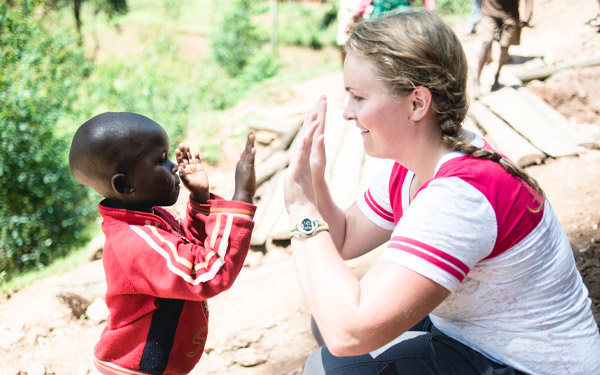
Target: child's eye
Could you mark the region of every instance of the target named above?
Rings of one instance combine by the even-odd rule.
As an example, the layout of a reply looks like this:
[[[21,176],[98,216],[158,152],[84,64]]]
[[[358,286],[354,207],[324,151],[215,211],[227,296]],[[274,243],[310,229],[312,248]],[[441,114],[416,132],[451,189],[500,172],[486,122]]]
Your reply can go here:
[[[360,101],[364,100],[364,98],[359,96],[354,95],[350,96],[353,97],[351,98],[357,102],[361,102]]]

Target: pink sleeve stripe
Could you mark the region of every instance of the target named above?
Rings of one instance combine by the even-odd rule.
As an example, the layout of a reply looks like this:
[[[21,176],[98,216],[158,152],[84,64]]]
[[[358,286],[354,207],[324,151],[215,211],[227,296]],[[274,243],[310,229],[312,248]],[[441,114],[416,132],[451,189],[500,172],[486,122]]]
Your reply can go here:
[[[411,254],[428,262],[440,269],[441,269],[456,278],[461,283],[466,275],[464,274],[454,267],[446,262],[435,257],[422,250],[411,247],[405,244],[391,242],[388,246],[388,248],[392,248],[404,251],[405,252]]]
[[[369,207],[379,216],[385,220],[392,222],[394,222],[394,218],[392,213],[386,210],[376,203],[372,196],[370,192],[370,190],[367,190],[364,195],[365,200]]]
[[[426,251],[435,255],[443,259],[448,263],[459,269],[466,275],[470,271],[469,267],[460,260],[452,256],[447,253],[440,250],[424,243],[410,238],[399,236],[395,236],[391,238],[391,241],[400,242],[404,242],[411,245],[415,247],[421,248]]]

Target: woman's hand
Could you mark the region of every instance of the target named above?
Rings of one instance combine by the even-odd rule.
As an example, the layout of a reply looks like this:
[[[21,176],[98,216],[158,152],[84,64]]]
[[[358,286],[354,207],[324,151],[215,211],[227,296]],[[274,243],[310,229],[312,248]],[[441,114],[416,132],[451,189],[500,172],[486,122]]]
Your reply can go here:
[[[318,123],[313,135],[311,148],[310,161],[311,172],[314,183],[325,182],[326,158],[324,139],[324,134],[326,119],[327,104],[326,97],[322,95],[316,103],[312,113],[309,116]]]
[[[324,178],[325,168],[326,164],[324,142],[323,136],[325,121],[325,114],[327,105],[326,99],[323,95],[316,104],[312,112],[306,116],[301,132],[301,138],[293,155],[285,175],[284,184],[284,195],[286,208],[291,217],[292,212],[300,211],[297,214],[302,215],[309,212],[315,213],[317,204],[313,182],[313,178]]]
[[[192,199],[200,203],[206,203],[210,196],[209,189],[209,183],[207,174],[201,162],[198,152],[192,154],[188,145],[180,144],[179,148],[175,150],[176,159],[179,167],[179,176],[185,187],[190,191],[190,195]]]

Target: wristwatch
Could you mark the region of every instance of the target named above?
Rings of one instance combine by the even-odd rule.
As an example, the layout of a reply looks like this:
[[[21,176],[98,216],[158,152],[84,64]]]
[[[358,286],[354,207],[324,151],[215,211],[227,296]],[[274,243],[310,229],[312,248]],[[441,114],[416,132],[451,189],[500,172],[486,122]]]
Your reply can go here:
[[[295,236],[308,237],[312,236],[321,231],[325,230],[329,231],[329,227],[327,223],[321,220],[309,216],[302,219],[295,225],[291,228],[289,233],[290,237]]]

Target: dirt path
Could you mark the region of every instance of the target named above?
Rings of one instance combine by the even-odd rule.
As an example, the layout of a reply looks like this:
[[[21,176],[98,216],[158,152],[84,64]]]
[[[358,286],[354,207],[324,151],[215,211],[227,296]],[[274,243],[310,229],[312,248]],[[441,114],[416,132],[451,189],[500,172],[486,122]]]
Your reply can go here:
[[[308,312],[297,283],[292,259],[287,248],[276,248],[263,255],[254,252],[233,287],[210,301],[211,323],[206,353],[192,374],[256,375],[261,374],[300,374],[305,359],[316,346],[310,331]],[[55,296],[63,286],[74,283],[94,282],[103,277],[101,262],[89,262],[68,273],[47,278],[16,293],[8,300],[0,301],[0,375],[89,374],[93,347],[103,327],[86,320],[75,320]],[[572,242],[575,255],[594,300],[600,301],[600,190],[600,151],[589,151],[581,156],[551,160],[545,164],[528,169],[545,190]],[[575,6],[568,0],[538,1],[535,5],[533,28],[524,31],[522,45],[511,50],[514,62],[507,69],[529,69],[543,64],[542,55],[547,61],[556,62],[582,56],[589,56],[600,51],[600,34],[584,24],[597,11],[595,1],[585,0]],[[578,127],[593,137],[599,137],[600,107],[592,101],[598,98],[591,90],[600,87],[600,69],[592,68],[574,72],[566,72],[537,85],[541,92],[551,93],[547,99]],[[287,96],[287,104],[294,105],[313,102],[318,94],[337,86],[342,77],[335,72],[291,88],[294,94]],[[377,253],[349,263],[357,274],[362,274]],[[464,37],[464,44],[468,55],[471,60],[478,49],[477,35]],[[260,103],[241,103],[239,108],[247,108]],[[231,161],[223,160],[229,174]],[[456,29],[459,34],[465,27],[457,24]],[[577,90],[573,91],[573,82],[578,82]]]

